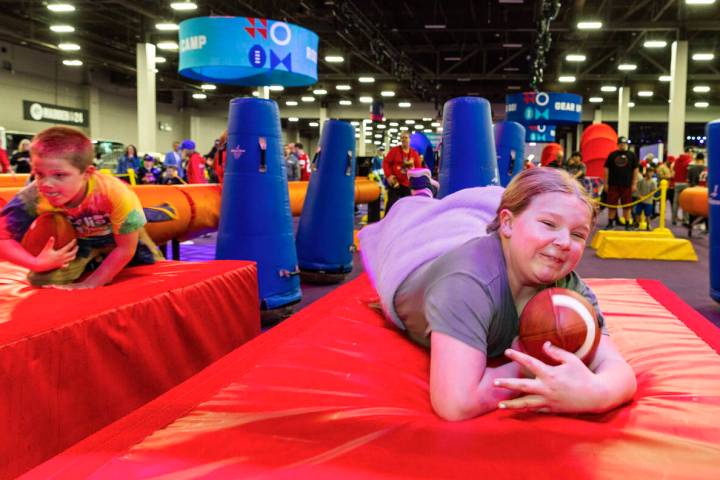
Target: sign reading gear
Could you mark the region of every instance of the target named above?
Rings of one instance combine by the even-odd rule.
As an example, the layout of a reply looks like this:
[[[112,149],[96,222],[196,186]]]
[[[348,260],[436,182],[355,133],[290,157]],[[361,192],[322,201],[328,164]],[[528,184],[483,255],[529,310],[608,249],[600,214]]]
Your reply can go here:
[[[581,122],[582,106],[582,97],[576,94],[564,93],[534,92],[526,92],[518,94],[508,95],[506,99],[506,120],[513,121],[526,125],[542,125],[575,124]]]
[[[77,126],[88,126],[88,110],[84,109],[79,109],[31,101],[27,100],[23,100],[23,116],[25,120],[36,121]]]
[[[299,26],[280,21],[245,17],[198,17],[182,21],[179,27],[179,74],[195,80],[245,86],[265,86],[269,85],[304,86],[313,84],[317,81],[318,37],[315,33]]]

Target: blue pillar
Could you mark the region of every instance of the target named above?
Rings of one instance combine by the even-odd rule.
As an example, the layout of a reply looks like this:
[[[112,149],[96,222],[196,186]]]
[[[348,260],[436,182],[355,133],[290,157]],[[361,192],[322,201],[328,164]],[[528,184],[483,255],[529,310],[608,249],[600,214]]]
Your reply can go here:
[[[708,161],[708,179],[707,183],[708,189],[709,213],[709,252],[710,294],[715,301],[720,302],[720,120],[716,120],[707,124],[706,129]]]
[[[526,134],[525,127],[516,122],[507,121],[495,123],[494,132],[498,167],[501,186],[506,187],[514,175],[522,171],[524,164],[525,136]]]

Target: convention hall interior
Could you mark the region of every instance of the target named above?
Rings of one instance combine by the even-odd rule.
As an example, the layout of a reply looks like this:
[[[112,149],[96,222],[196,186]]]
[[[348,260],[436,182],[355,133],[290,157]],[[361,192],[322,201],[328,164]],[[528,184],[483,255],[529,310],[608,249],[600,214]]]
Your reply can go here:
[[[717,479],[720,449],[720,221],[720,154],[720,3],[716,0],[192,0],[0,0],[0,430],[0,479],[466,478]]]

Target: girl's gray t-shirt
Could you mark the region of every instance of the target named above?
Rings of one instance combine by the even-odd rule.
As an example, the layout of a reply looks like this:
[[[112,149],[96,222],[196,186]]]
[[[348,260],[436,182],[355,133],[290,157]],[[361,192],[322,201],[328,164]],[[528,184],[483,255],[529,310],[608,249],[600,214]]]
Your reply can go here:
[[[429,335],[431,331],[440,332],[457,339],[485,353],[488,358],[501,356],[519,333],[519,318],[510,289],[500,238],[497,233],[473,239],[415,270],[399,287],[394,297],[396,311],[405,325],[413,325],[412,329],[424,331],[421,335],[410,335],[419,343],[429,346]],[[584,296],[594,307],[600,325],[606,335],[604,318],[600,310],[595,296],[576,273],[572,272],[552,286],[574,290]]]

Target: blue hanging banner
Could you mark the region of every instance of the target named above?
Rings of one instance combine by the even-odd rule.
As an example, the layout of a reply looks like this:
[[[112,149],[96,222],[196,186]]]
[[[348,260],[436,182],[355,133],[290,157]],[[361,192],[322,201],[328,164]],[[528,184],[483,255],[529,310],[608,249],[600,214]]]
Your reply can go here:
[[[311,85],[317,82],[318,35],[307,29],[281,21],[243,17],[198,17],[182,21],[179,26],[179,74],[195,80],[243,86],[281,85],[286,87]]]
[[[556,141],[556,125],[526,125],[526,142],[549,143]]]
[[[580,123],[582,111],[582,96],[568,93],[532,92],[525,92],[506,96],[506,120],[520,123],[524,125],[542,125],[575,124]]]

